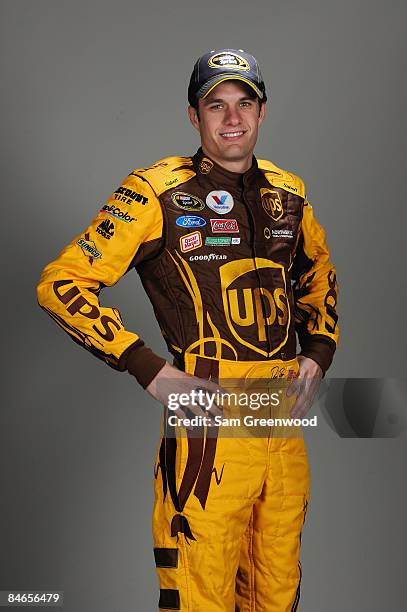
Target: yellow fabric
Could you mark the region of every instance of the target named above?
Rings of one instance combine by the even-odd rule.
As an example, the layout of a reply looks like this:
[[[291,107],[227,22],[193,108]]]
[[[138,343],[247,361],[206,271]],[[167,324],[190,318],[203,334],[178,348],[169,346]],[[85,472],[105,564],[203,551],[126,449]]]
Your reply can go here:
[[[291,438],[273,438],[271,433],[263,437],[226,437],[219,433],[208,498],[204,510],[195,495],[191,491],[182,513],[187,520],[194,539],[187,538],[183,532],[171,537],[171,526],[175,510],[169,494],[163,500],[163,484],[157,455],[153,523],[154,547],[160,548],[178,549],[178,567],[157,568],[161,589],[174,589],[180,593],[180,610],[184,612],[252,612],[263,610],[269,612],[290,612],[298,609],[300,535],[309,498],[309,470],[305,445],[301,435]],[[243,389],[249,387],[252,381],[270,377],[270,369],[275,366],[298,370],[298,363],[294,362],[245,362],[219,361],[219,386],[240,380]],[[185,437],[180,436],[177,441],[176,483],[179,490],[188,460],[188,444]],[[192,374],[195,370],[196,355],[186,355],[186,371]]]
[[[104,286],[112,286],[124,275],[141,245],[152,241],[162,236],[163,218],[160,204],[149,183],[131,173],[121,184],[122,194],[114,192],[87,228],[75,237],[62,251],[57,258],[45,267],[37,288],[38,301],[67,333],[114,366],[126,349],[139,339],[138,335],[125,329],[118,309],[101,306],[98,298],[99,290]],[[114,234],[109,240],[98,232],[101,222],[110,221],[114,226]],[[126,199],[126,189],[133,193],[137,199],[145,198],[149,201],[145,205],[134,199]],[[78,242],[84,239],[84,249]],[[119,214],[126,215],[123,220],[118,217]],[[97,256],[91,258],[93,251]],[[85,250],[90,247],[92,251]]]

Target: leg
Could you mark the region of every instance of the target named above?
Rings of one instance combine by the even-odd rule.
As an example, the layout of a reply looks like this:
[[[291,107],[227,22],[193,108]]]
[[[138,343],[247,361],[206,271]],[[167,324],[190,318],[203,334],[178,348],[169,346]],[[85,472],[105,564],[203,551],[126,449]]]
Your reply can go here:
[[[236,609],[240,612],[297,612],[300,592],[301,567],[300,562],[300,538],[309,496],[309,470],[305,447],[301,438],[296,440],[271,440],[269,470],[260,496],[254,505],[251,519],[243,539],[239,569],[236,580]]]
[[[153,532],[156,564],[160,585],[160,610],[180,610],[184,612],[235,612],[235,581],[239,563],[241,542],[252,512],[253,505],[261,490],[265,474],[265,468],[257,481],[254,474],[250,440],[222,439],[218,441],[215,464],[212,472],[209,494],[203,506],[196,494],[197,489],[192,490],[181,510],[174,507],[174,501],[168,490],[164,496],[163,482],[160,468],[156,471],[155,500],[153,519]],[[187,443],[183,441],[176,449],[180,459],[176,465],[176,487],[179,499],[184,475],[188,472],[190,460]],[[266,467],[266,452],[263,459]]]

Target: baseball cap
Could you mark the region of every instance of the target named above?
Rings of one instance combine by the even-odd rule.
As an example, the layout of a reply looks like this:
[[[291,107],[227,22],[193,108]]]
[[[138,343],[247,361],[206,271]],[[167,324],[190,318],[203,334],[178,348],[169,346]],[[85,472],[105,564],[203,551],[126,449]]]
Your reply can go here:
[[[201,56],[195,64],[190,80],[188,91],[188,100],[191,106],[197,107],[199,98],[203,98],[209,94],[216,85],[224,81],[234,79],[241,80],[250,86],[264,103],[267,99],[264,83],[257,60],[250,54],[240,49],[228,49],[213,50]]]

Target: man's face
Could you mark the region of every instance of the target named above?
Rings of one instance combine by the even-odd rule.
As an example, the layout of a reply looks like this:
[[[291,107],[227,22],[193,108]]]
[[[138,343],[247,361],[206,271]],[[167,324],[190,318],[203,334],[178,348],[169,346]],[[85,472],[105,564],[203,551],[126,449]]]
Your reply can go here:
[[[251,158],[257,139],[259,127],[263,121],[265,114],[265,103],[259,109],[259,101],[257,97],[253,99],[249,97],[246,90],[238,80],[228,80],[218,85],[203,99],[199,99],[199,119],[195,108],[190,106],[188,110],[190,119],[195,128],[200,132],[201,142],[206,153],[216,161],[222,162],[238,162]]]

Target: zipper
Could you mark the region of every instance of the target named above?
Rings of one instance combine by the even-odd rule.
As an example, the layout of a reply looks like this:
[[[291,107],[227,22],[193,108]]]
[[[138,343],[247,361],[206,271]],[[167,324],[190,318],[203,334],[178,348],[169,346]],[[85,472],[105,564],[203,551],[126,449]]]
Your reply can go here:
[[[251,246],[258,284],[261,305],[262,305],[263,316],[265,324],[267,341],[268,343],[268,353],[271,353],[271,347],[270,332],[269,327],[267,324],[267,313],[264,296],[261,290],[261,279],[256,260],[257,256],[255,245],[256,241],[256,231],[254,219],[252,211],[250,205],[247,200],[245,193],[246,184],[246,180],[244,177],[243,181],[242,200],[248,212],[248,216],[250,221],[252,233],[252,241]]]

